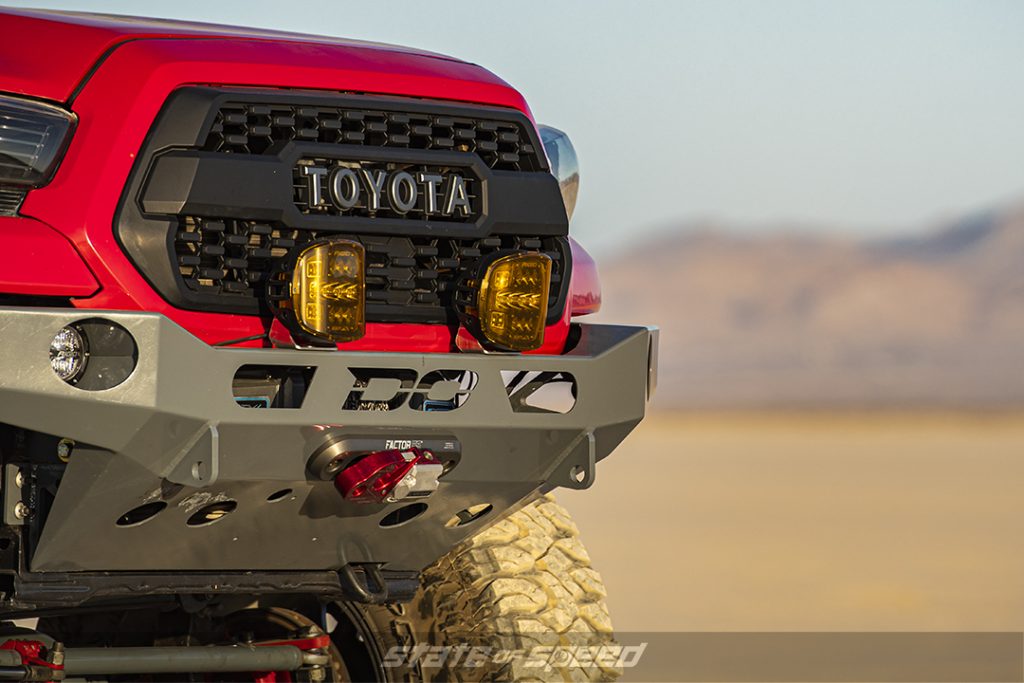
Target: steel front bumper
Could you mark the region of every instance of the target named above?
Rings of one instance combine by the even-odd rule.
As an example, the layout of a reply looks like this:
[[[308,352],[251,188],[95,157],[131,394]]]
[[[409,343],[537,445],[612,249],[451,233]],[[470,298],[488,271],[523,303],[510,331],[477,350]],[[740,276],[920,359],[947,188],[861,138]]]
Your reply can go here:
[[[609,454],[643,417],[653,378],[657,332],[644,328],[583,324],[578,346],[563,356],[364,353],[212,348],[159,314],[2,309],[0,319],[0,422],[77,442],[27,569],[33,572],[123,571],[318,570],[365,562],[383,563],[388,570],[421,570],[456,544],[542,491],[558,486],[589,486],[594,462]],[[380,521],[403,503],[361,505],[344,501],[330,482],[314,478],[306,467],[312,453],[323,444],[326,434],[414,439],[453,435],[462,445],[462,458],[426,502],[427,511],[402,524],[381,528]],[[129,331],[139,346],[137,369],[122,385],[103,391],[86,391],[64,384],[49,367],[48,344],[60,327],[87,318],[111,319]],[[344,411],[342,405],[355,384],[351,368],[407,369],[423,377],[435,369],[476,372],[478,381],[462,407],[444,412],[424,412],[405,405],[390,411]],[[313,368],[314,378],[300,409],[252,409],[236,404],[231,383],[239,367],[254,364]],[[576,404],[566,415],[515,411],[501,371],[546,371],[570,373],[577,383]],[[237,502],[237,509],[211,525],[189,526],[185,522],[198,506],[216,500]],[[159,500],[168,506],[143,524],[121,527],[116,523],[128,510]],[[460,511],[483,502],[494,510],[480,521],[448,529],[445,524]],[[270,503],[269,495],[291,488],[291,495]]]

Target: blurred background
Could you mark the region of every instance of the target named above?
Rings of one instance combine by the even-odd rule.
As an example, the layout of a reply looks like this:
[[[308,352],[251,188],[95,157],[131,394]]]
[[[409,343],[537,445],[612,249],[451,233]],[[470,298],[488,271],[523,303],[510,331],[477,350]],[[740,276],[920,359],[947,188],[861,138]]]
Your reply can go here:
[[[609,587],[612,616],[620,630],[1024,630],[1024,113],[1024,4],[1012,0],[805,2],[473,2],[260,2],[49,0],[43,6],[241,24],[405,44],[453,55],[490,68],[525,93],[538,120],[568,131],[581,158],[582,186],[572,231],[598,257],[606,300],[600,321],[656,324],[662,328],[660,384],[651,416],[600,469],[593,490],[563,494]]]

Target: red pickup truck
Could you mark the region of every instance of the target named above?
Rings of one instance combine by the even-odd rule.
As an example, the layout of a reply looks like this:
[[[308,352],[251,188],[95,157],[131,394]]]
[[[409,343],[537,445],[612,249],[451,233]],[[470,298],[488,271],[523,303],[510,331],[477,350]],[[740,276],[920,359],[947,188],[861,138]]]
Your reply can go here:
[[[481,67],[444,56],[388,45],[260,30],[78,13],[0,10],[0,453],[4,517],[0,533],[0,680],[217,681],[611,680],[616,676],[615,648],[602,585],[568,515],[549,495],[555,487],[587,488],[600,461],[641,421],[655,382],[657,330],[579,322],[601,305],[595,262],[568,233],[580,177],[575,152],[565,133],[536,124],[520,93]]]

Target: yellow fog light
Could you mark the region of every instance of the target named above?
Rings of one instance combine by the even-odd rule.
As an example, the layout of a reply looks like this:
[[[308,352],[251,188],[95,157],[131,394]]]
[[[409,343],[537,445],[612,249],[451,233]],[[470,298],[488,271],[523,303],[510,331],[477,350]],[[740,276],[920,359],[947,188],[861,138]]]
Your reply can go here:
[[[479,330],[487,340],[506,349],[520,351],[536,349],[542,345],[546,322],[552,265],[552,260],[546,255],[538,253],[522,253],[500,257],[489,265],[480,284],[477,306]]]
[[[312,244],[298,254],[291,281],[291,303],[297,323],[303,332],[334,342],[345,342],[361,338],[365,331],[364,247],[355,241],[336,240]]]

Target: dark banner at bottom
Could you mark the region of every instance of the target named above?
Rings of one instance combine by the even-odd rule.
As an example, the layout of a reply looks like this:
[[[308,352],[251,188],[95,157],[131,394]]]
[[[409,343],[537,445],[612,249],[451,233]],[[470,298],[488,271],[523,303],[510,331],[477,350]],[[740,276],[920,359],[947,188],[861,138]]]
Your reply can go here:
[[[513,680],[546,680],[568,671],[584,669],[590,680],[619,680],[634,682],[675,682],[908,683],[931,682],[989,683],[1024,683],[1024,633],[1004,632],[760,632],[617,633],[614,643],[594,643],[585,634],[562,636],[558,642],[531,642],[525,634],[503,637],[477,635],[465,643],[446,646],[416,645],[394,647],[385,653],[383,667],[451,672],[458,679],[476,680],[474,673],[501,671],[513,675]]]

